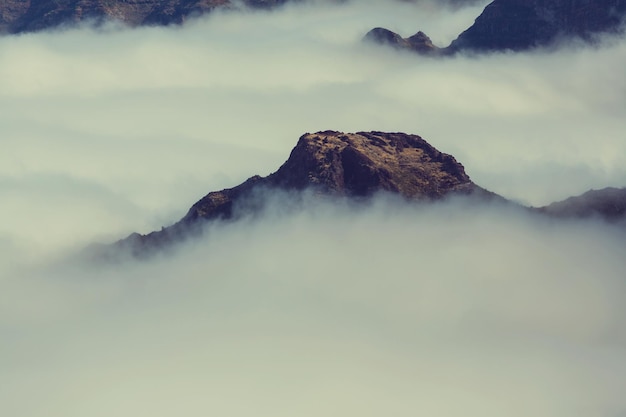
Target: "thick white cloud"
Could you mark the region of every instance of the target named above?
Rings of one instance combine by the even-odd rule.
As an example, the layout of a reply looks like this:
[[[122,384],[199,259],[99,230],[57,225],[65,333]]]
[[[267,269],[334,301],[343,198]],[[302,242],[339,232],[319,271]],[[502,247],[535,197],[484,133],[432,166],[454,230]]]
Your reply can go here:
[[[0,397],[4,413],[17,416],[169,415],[176,412],[197,416],[218,413],[234,416],[415,414],[513,416],[619,415],[626,407],[621,388],[626,372],[626,347],[622,243],[624,236],[599,225],[556,223],[522,214],[519,210],[456,203],[414,208],[384,199],[365,210],[311,201],[307,209],[285,214],[282,201],[258,219],[211,227],[206,238],[182,247],[176,256],[127,265],[46,268],[4,279],[3,303],[1,352],[5,387]]]
[[[407,36],[421,28],[443,46],[472,22],[480,7],[452,10],[434,7],[432,2],[402,3],[365,1],[337,6],[324,4],[291,6],[274,13],[217,14],[180,28],[77,30],[0,38],[0,320],[0,414],[19,417],[172,415],[285,416],[355,415],[622,416],[626,410],[622,389],[626,377],[623,233],[595,223],[553,223],[511,208],[475,206],[460,202],[416,208],[382,198],[367,209],[356,210],[348,205],[311,202],[307,209],[284,214],[278,203],[260,218],[233,225],[215,225],[205,239],[184,246],[175,254],[148,262],[106,266],[52,261],[93,241],[112,241],[133,231],[148,232],[179,219],[192,203],[209,191],[236,185],[249,176],[277,170],[302,132],[330,129],[403,131],[418,134],[443,151],[457,156],[476,183],[511,198],[538,205],[595,187],[625,184],[626,85],[620,69],[626,64],[626,41],[610,40],[601,48],[567,47],[561,51],[432,60],[360,43],[361,36],[374,26],[385,26]]]

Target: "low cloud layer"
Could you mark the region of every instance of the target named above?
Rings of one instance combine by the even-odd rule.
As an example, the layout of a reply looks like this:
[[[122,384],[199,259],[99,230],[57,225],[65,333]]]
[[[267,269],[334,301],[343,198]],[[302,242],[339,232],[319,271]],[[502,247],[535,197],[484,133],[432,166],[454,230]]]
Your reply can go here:
[[[5,277],[2,324],[3,412],[16,416],[97,416],[170,415],[289,416],[413,414],[511,416],[621,416],[626,409],[621,386],[626,376],[624,319],[623,236],[601,225],[552,223],[509,208],[473,205],[461,201],[418,208],[383,198],[366,209],[313,201],[303,210],[285,213],[280,199],[260,218],[229,225],[213,225],[204,239],[179,248],[178,254],[149,262],[97,268],[66,265]]]
[[[334,5],[323,2],[288,7],[272,13],[215,14],[180,28],[74,30],[0,38],[0,198],[0,414],[18,417],[171,415],[282,416],[478,415],[483,416],[623,416],[626,411],[622,388],[626,379],[623,232],[592,222],[552,222],[513,208],[474,205],[460,201],[418,208],[383,197],[359,211],[347,204],[312,201],[303,209],[285,213],[279,196],[265,215],[233,225],[215,224],[205,238],[181,247],[176,254],[148,262],[106,266],[77,264],[60,259],[94,241],[113,241],[133,231],[148,232],[175,221],[206,192],[236,185],[253,174],[267,175],[278,168],[302,133],[327,129],[403,131],[420,135],[443,152],[454,154],[477,184],[510,198],[536,206],[593,188],[626,185],[626,83],[619,69],[626,65],[626,41],[608,38],[600,48],[570,44],[557,51],[432,60],[359,42],[370,28],[382,25],[406,36],[421,29],[443,46],[472,23],[481,5],[458,9],[435,7],[432,2],[361,2]]]

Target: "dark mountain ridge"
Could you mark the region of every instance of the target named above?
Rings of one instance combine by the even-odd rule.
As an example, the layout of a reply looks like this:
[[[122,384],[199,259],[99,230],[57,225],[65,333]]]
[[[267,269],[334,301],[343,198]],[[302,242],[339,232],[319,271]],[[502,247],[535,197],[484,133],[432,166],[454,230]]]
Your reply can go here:
[[[442,48],[435,46],[426,35],[420,32],[409,38],[405,38],[384,28],[376,28],[366,34],[364,39],[423,54],[436,55],[450,55],[460,52],[522,51],[551,45],[560,39],[580,39],[591,43],[599,33],[621,33],[626,16],[626,0],[493,0],[477,18],[472,26],[459,35],[449,46]],[[422,40],[418,42],[411,41],[416,37]]]
[[[286,3],[306,2],[308,0],[1,0],[0,5],[0,33],[23,33],[74,25],[84,21],[97,24],[107,21],[117,21],[129,26],[182,24],[189,18],[209,13],[217,9],[239,9],[243,8],[262,9],[271,9]],[[438,3],[452,9],[474,4],[481,0],[439,0]],[[351,0],[326,0],[330,3],[341,4]],[[395,0],[399,2],[410,2],[419,3],[424,0]]]
[[[208,13],[216,9],[235,9],[242,6],[253,8],[271,8],[284,4],[287,0],[124,0],[1,0],[0,5],[0,33],[15,33],[30,32],[88,21],[98,23],[106,21],[118,21],[130,26],[149,25],[165,25],[182,23],[188,18]]]
[[[453,51],[465,50],[484,51],[511,50],[518,51],[548,45],[560,38],[577,38],[592,42],[594,35],[605,32],[617,32],[622,24],[626,15],[626,0],[496,0],[487,6],[472,26],[462,33],[449,47]]]
[[[564,200],[552,203],[546,206],[536,209],[540,212],[552,216],[562,218],[599,218],[613,223],[623,221],[626,217],[626,188],[620,188],[609,187],[599,190],[590,190],[578,196],[570,197]]]

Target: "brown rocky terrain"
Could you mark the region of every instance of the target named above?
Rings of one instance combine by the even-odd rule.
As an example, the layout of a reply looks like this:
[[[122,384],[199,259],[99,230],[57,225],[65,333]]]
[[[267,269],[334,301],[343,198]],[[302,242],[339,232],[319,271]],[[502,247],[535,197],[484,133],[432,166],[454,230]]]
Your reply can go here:
[[[417,46],[393,32],[383,33],[379,27],[367,34],[365,39],[421,53],[431,54],[434,49],[441,55],[448,55],[463,51],[484,52],[503,51],[507,50],[521,51],[550,45],[561,39],[570,39],[575,38],[590,42],[600,33],[617,33],[621,31],[626,17],[626,0],[493,0],[484,10],[471,27],[462,33],[446,48],[425,48],[418,43]]]
[[[208,221],[220,219],[227,220],[254,213],[263,204],[262,199],[254,199],[255,194],[267,190],[293,192],[296,199],[299,191],[310,190],[315,196],[326,197],[367,198],[378,192],[389,192],[411,200],[433,201],[455,194],[492,198],[498,197],[473,183],[461,165],[450,155],[440,152],[417,135],[376,132],[342,133],[334,130],[302,135],[286,162],[275,172],[266,177],[254,176],[236,187],[209,193],[192,206],[183,219],[171,226],[146,235],[134,234],[115,244],[115,247],[139,257],[145,256],[195,234],[201,233],[201,226]]]

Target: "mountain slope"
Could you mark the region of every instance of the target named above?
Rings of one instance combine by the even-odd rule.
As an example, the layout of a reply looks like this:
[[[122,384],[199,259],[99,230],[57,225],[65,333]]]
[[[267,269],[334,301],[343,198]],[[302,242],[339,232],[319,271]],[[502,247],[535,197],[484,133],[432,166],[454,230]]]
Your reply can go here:
[[[626,188],[617,188],[609,187],[598,190],[591,190],[581,195],[568,198],[562,201],[556,202],[538,209],[541,212],[552,216],[566,218],[584,218],[595,217],[604,219],[608,221],[615,222],[626,219]]]
[[[193,205],[183,219],[171,226],[146,235],[134,233],[114,246],[138,257],[146,256],[192,235],[201,233],[201,226],[210,220],[233,219],[259,211],[263,199],[254,198],[256,192],[262,194],[264,190],[276,190],[286,192],[312,191],[315,195],[333,197],[366,198],[378,192],[390,192],[408,199],[421,200],[437,200],[453,194],[475,195],[481,198],[498,197],[474,184],[464,170],[463,166],[450,155],[440,152],[418,136],[401,133],[363,132],[345,134],[334,130],[302,135],[286,162],[275,172],[266,177],[254,176],[236,187],[210,193]]]
[[[605,32],[614,32],[618,30],[626,15],[626,0],[496,0],[487,6],[472,26],[462,33],[449,47],[452,51],[465,50],[486,51],[509,50],[517,51],[548,45],[561,37],[591,40],[594,34]]]
[[[263,212],[268,201],[266,197],[272,195],[282,195],[281,204],[297,207],[307,201],[305,195],[326,199],[346,198],[359,203],[378,193],[385,192],[410,200],[426,202],[440,200],[450,196],[470,196],[477,201],[495,201],[509,204],[513,207],[523,208],[476,185],[465,172],[464,168],[453,156],[440,152],[418,136],[402,133],[369,132],[345,133],[334,131],[323,131],[301,136],[286,162],[275,172],[265,177],[253,176],[238,186],[209,193],[194,204],[182,219],[169,227],[144,235],[134,233],[112,245],[93,246],[89,254],[99,259],[117,259],[128,256],[143,258],[174,247],[176,243],[202,234],[205,225],[218,220],[233,221]],[[560,218],[579,218],[596,217],[613,222],[623,221],[626,217],[626,189],[608,188],[594,191],[540,208],[525,208],[532,213]]]

